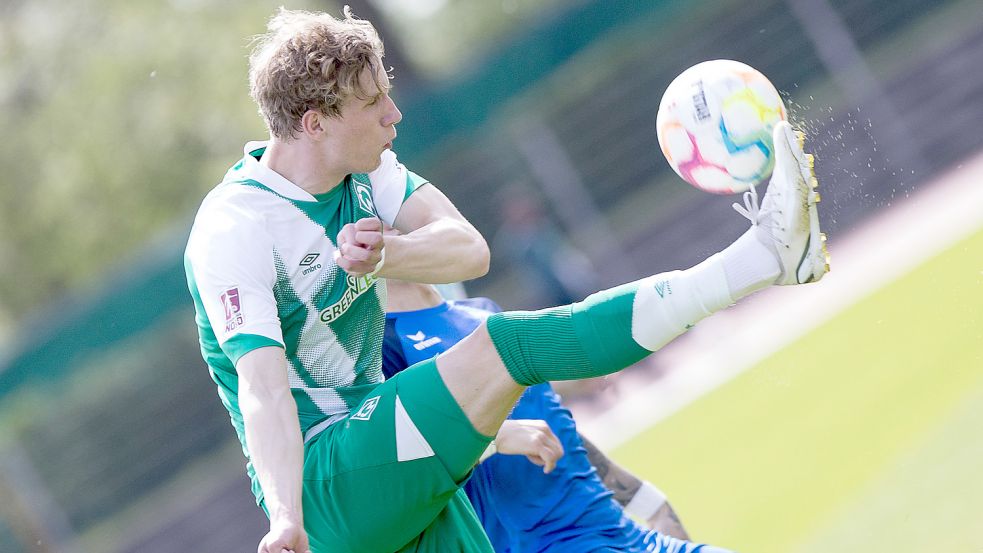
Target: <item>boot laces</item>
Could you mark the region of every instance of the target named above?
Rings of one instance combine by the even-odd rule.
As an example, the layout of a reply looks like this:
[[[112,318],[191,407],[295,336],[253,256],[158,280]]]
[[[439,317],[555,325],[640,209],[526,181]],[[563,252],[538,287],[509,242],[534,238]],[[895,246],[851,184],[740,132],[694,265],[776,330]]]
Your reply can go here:
[[[736,202],[732,204],[733,209],[749,220],[753,226],[759,227],[766,231],[775,243],[783,247],[788,247],[788,244],[781,240],[780,235],[785,229],[781,226],[780,217],[775,216],[781,214],[780,201],[771,201],[763,213],[759,205],[758,195],[753,183],[747,191],[743,193],[744,206]]]

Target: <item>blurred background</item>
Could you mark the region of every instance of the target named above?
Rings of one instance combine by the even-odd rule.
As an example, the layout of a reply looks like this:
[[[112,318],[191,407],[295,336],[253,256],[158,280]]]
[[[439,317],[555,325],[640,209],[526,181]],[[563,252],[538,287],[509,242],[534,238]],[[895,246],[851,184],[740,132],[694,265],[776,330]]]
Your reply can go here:
[[[200,356],[181,257],[195,209],[249,140],[265,138],[264,128],[246,89],[248,44],[280,2],[241,0],[4,0],[0,5],[0,121],[7,140],[0,150],[0,546],[0,552],[133,553],[254,550],[267,521],[252,501],[240,448]],[[488,276],[467,284],[470,294],[490,296],[507,308],[533,308],[579,299],[594,290],[655,272],[690,266],[732,241],[747,223],[729,207],[733,199],[699,192],[679,181],[658,150],[653,121],[663,90],[678,73],[703,59],[734,58],[760,69],[782,91],[793,122],[807,131],[822,189],[821,215],[836,265],[837,245],[855,244],[879,220],[905,231],[928,210],[915,204],[904,218],[884,219],[955,177],[980,188],[983,145],[983,10],[975,0],[649,0],[365,0],[348,2],[356,14],[377,24],[395,75],[393,94],[404,115],[395,149],[404,163],[439,186],[490,241],[494,259]],[[655,421],[616,442],[615,457],[668,491],[694,537],[748,552],[822,551],[835,537],[838,550],[922,551],[933,542],[904,541],[899,535],[945,536],[951,551],[983,551],[983,529],[966,514],[983,512],[978,421],[983,412],[983,276],[982,210],[974,211],[957,236],[918,226],[930,268],[843,270],[840,286],[856,293],[805,340],[822,340],[836,361],[794,341],[748,340],[759,348],[746,376]],[[666,379],[680,364],[670,352],[618,377],[564,390],[579,417],[621,426],[612,409],[629,401],[631,388]],[[342,2],[306,0],[286,6],[340,13]],[[903,336],[921,321],[941,340]],[[935,495],[891,495],[908,485],[937,489]],[[770,466],[761,459],[791,449],[801,454]],[[780,487],[768,484],[790,465],[794,469]],[[758,310],[777,310],[789,296],[778,296]],[[941,205],[978,201],[953,193]],[[896,298],[929,298],[908,309]],[[720,427],[722,419],[743,420],[734,430]],[[925,357],[914,365],[904,343]],[[739,418],[749,403],[762,412]],[[904,367],[907,386],[892,385]]]

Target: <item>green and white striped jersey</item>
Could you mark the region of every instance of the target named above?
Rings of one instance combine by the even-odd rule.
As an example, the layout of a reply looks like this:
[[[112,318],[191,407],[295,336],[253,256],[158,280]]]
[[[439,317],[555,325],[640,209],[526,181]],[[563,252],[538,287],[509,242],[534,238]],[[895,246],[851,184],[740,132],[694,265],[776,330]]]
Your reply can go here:
[[[344,417],[382,379],[381,356],[386,298],[384,281],[369,277],[352,278],[334,263],[335,238],[344,225],[366,217],[377,217],[392,225],[404,201],[426,181],[400,164],[391,150],[383,152],[381,166],[369,174],[353,174],[326,194],[313,196],[259,162],[266,144],[254,142],[245,146],[245,156],[227,172],[223,181],[206,196],[196,216],[185,253],[185,269],[195,308],[202,353],[248,458],[241,412],[238,405],[236,363],[243,354],[264,346],[283,346],[289,366],[289,382],[297,405],[302,433],[309,435]],[[262,496],[250,462],[247,467],[258,500]]]

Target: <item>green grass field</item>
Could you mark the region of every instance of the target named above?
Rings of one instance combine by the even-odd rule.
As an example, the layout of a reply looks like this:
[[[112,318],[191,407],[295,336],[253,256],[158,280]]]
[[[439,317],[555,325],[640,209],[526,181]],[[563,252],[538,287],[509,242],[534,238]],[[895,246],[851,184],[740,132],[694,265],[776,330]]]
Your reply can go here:
[[[832,320],[613,452],[613,458],[664,488],[694,538],[749,553],[765,553],[983,551],[983,287],[983,232],[978,232],[841,313]]]

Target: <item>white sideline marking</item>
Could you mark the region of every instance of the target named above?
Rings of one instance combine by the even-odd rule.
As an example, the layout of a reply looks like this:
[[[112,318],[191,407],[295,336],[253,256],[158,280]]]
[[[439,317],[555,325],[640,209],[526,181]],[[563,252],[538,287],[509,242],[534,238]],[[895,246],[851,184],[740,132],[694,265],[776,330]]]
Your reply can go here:
[[[763,291],[733,307],[712,316],[656,354],[659,363],[672,368],[666,375],[650,384],[622,395],[615,406],[600,414],[578,413],[579,409],[573,409],[581,431],[601,448],[608,449],[619,446],[828,320],[847,307],[906,273],[936,254],[983,227],[983,158],[983,153],[965,162],[914,193],[911,197],[897,202],[847,236],[830,238],[831,272],[819,283],[800,287],[776,287]]]

